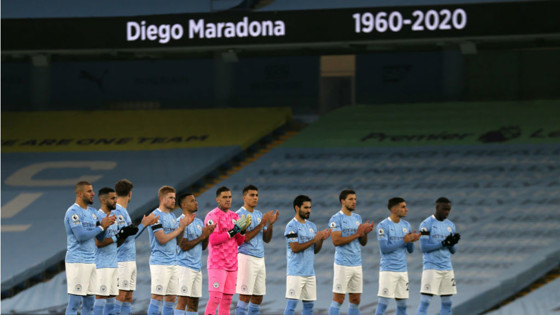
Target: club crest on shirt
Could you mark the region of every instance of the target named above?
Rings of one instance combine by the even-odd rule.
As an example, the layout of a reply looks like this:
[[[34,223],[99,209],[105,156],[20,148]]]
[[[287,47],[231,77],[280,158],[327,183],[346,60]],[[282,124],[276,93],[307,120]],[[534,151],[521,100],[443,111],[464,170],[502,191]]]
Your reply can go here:
[[[257,223],[260,224],[261,220],[261,218],[257,218]]]
[[[232,218],[232,223],[235,224],[236,224],[237,220],[233,219]]]
[[[357,220],[355,221],[356,225],[360,225],[360,222]]]
[[[97,216],[94,214],[92,214],[93,219],[96,220],[97,220]]]
[[[201,224],[197,224],[196,226],[198,230],[201,230],[202,229],[200,225]]]
[[[331,227],[329,228],[336,228],[336,222],[332,221],[334,222],[331,222],[329,226]]]
[[[312,233],[314,232],[312,228],[309,228],[309,232]]]
[[[407,228],[403,227],[402,229],[404,233],[407,233],[408,232]]]
[[[448,232],[452,232],[452,231],[451,227],[447,227]]]
[[[207,225],[213,225],[214,224],[213,220],[209,219],[211,220],[208,220]]]

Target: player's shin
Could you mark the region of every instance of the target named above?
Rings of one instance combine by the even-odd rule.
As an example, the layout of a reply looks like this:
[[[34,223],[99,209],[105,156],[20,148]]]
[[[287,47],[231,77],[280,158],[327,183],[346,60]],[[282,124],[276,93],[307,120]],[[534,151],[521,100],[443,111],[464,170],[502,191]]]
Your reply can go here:
[[[69,294],[69,300],[65,315],[76,315],[81,302],[81,296]]]
[[[329,315],[338,315],[340,314],[340,310],[341,304],[335,301],[332,301],[329,310]]]
[[[258,304],[254,304],[250,302],[248,308],[248,314],[251,315],[260,315],[260,305]]]
[[[452,303],[451,296],[441,296],[441,310],[440,314],[443,315],[451,315],[452,313]]]
[[[418,308],[417,315],[427,315],[427,311],[432,298],[432,296],[424,294],[421,295],[420,304]]]

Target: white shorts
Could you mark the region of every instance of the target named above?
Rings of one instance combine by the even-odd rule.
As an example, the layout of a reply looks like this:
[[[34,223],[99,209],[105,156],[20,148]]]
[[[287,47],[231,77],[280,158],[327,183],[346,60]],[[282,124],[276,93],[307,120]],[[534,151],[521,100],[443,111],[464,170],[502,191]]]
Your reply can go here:
[[[118,268],[100,268],[96,270],[97,283],[96,288],[97,288],[96,295],[103,296],[114,296],[118,295],[117,280]]]
[[[67,290],[68,294],[85,296],[86,295],[92,295],[96,294],[96,264],[74,263],[65,263],[66,274],[67,278]]]
[[[316,276],[287,276],[286,283],[286,298],[307,301],[316,301]]]
[[[168,295],[172,296],[178,294],[178,282],[179,282],[177,266],[173,265],[150,265],[151,281],[151,293],[154,294],[163,296]]]
[[[236,288],[236,293],[242,295],[266,295],[266,270],[264,257],[262,258],[242,254],[238,254],[238,272]]]
[[[430,269],[426,270],[423,270],[422,274],[421,287],[421,293],[426,293],[436,295],[453,295],[457,293],[454,272],[453,270],[439,270]]]
[[[362,266],[345,266],[334,264],[333,291],[335,293],[343,294],[350,293],[362,293],[363,289],[362,270]]]
[[[179,289],[178,296],[185,296],[199,298],[202,296],[202,272],[198,271],[182,266],[177,266],[179,278],[178,285]]]
[[[117,285],[119,290],[128,291],[132,291],[136,290],[137,267],[135,261],[128,261],[124,262],[118,262],[118,270]]]
[[[409,289],[408,272],[402,272],[380,271],[379,276],[379,286],[378,295],[379,297],[392,298],[405,299],[409,298]]]

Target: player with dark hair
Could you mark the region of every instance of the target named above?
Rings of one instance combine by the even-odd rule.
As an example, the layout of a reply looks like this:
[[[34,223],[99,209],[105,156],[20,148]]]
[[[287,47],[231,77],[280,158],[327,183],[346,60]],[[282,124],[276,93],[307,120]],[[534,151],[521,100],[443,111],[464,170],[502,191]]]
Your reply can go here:
[[[421,237],[420,238],[420,246],[423,253],[423,268],[421,284],[421,299],[417,314],[422,315],[426,314],[433,295],[439,295],[441,298],[441,314],[446,315],[451,314],[452,301],[451,296],[457,293],[454,273],[451,261],[451,254],[456,253],[456,245],[460,239],[460,234],[456,232],[455,224],[448,219],[451,208],[451,202],[446,197],[437,198],[435,213],[423,221],[420,226]]]
[[[406,253],[412,253],[414,250],[414,242],[420,238],[420,233],[411,232],[411,225],[406,221],[402,219],[406,216],[408,210],[405,200],[399,197],[395,197],[388,200],[388,208],[391,212],[390,216],[378,224],[378,233],[377,235],[381,254],[379,278],[379,287],[378,292],[379,300],[375,315],[384,314],[390,299],[395,298],[397,305],[397,315],[402,315],[406,314],[407,302],[409,295],[409,285],[407,269]]]
[[[96,290],[96,300],[94,306],[94,315],[105,315],[114,314],[115,297],[118,293],[117,284],[117,272],[118,268],[117,255],[117,239],[129,236],[124,233],[119,233],[117,224],[113,224],[106,229],[105,239],[101,241],[95,239],[97,248],[96,253],[96,275],[97,281]],[[117,197],[115,191],[111,188],[105,187],[99,190],[98,195],[101,207],[98,211],[98,220],[108,216],[115,216],[114,211],[116,207]],[[133,233],[134,231],[128,232]]]
[[[230,211],[232,200],[232,195],[230,189],[226,187],[220,187],[216,192],[216,199],[218,206],[207,214],[205,218],[205,225],[216,225],[214,231],[210,234],[209,238],[207,266],[208,272],[208,282],[209,298],[205,312],[206,315],[215,315],[218,307],[220,315],[230,314],[230,310],[232,297],[235,292],[238,266],[237,259],[238,247],[244,242],[246,230],[251,223],[251,215],[239,217],[235,212]]]
[[[129,315],[130,313],[134,290],[136,290],[136,282],[137,274],[135,241],[141,234],[147,226],[154,224],[159,218],[152,214],[143,217],[141,222],[137,227],[133,224],[127,209],[131,199],[133,186],[132,182],[127,179],[121,179],[115,185],[115,190],[117,197],[116,209],[113,211],[117,218],[116,222],[120,233],[128,235],[127,237],[121,237],[117,242],[118,247],[117,251],[118,269],[117,286],[119,290],[115,305],[115,313],[122,315]],[[136,230],[136,234],[132,233]]]
[[[251,216],[251,224],[247,229],[244,242],[238,249],[238,277],[236,287],[236,291],[239,295],[239,300],[236,309],[236,315],[246,315],[248,312],[253,315],[260,313],[260,305],[266,292],[266,272],[264,254],[264,246],[263,242],[269,243],[272,238],[273,229],[273,225],[277,220],[279,212],[270,211],[264,214],[256,208],[259,199],[258,188],[253,185],[249,185],[243,188],[242,193],[244,204],[236,213],[240,216]]]
[[[76,314],[81,302],[82,308],[81,314],[85,315],[89,315],[93,314],[96,289],[96,245],[94,239],[103,240],[105,236],[106,229],[114,223],[116,219],[114,215],[107,216],[98,221],[97,210],[90,206],[93,202],[94,193],[92,185],[86,181],[80,181],[75,186],[75,192],[76,196],[75,203],[69,207],[65,214],[64,223],[67,236],[67,250],[65,258],[65,265],[69,298],[66,314],[71,315]]]
[[[177,244],[181,242],[186,226],[190,224],[195,216],[186,216],[177,222],[175,215],[171,212],[175,207],[175,201],[176,190],[170,186],[163,186],[158,190],[159,207],[152,212],[155,216],[159,216],[159,220],[153,225],[148,228],[149,236],[151,247],[150,263],[151,283],[151,299],[148,310],[148,315],[158,315],[163,299],[163,315],[172,315],[174,311],[175,302],[178,291],[178,284],[179,280],[177,266]]]
[[[295,216],[286,226],[284,235],[287,240],[287,267],[286,294],[287,304],[283,315],[293,315],[299,299],[303,301],[303,308],[302,315],[309,315],[313,314],[314,301],[316,300],[316,279],[314,269],[314,255],[320,252],[324,240],[330,236],[331,232],[329,228],[318,232],[315,224],[308,220],[311,212],[311,198],[304,195],[298,195],[293,202],[293,207],[295,211]]]
[[[347,292],[349,296],[349,304],[348,315],[360,315],[359,306],[363,289],[363,281],[361,251],[361,246],[365,246],[368,241],[368,235],[373,229],[374,223],[368,221],[362,224],[362,219],[360,215],[353,212],[356,206],[356,194],[353,190],[345,189],[339,194],[339,201],[341,204],[341,210],[332,216],[329,222],[329,226],[332,230],[331,236],[333,244],[335,247],[335,256],[333,282],[333,299],[329,311],[329,315],[339,315],[341,306]]]
[[[202,278],[201,265],[202,251],[207,248],[209,235],[213,232],[215,225],[204,225],[203,221],[198,218],[194,218],[191,224],[186,227],[182,240],[179,244],[177,261],[179,276],[179,285],[178,300],[174,315],[194,315],[198,314],[198,307],[199,299],[202,295]],[[181,219],[186,216],[194,216],[198,210],[198,204],[194,195],[190,193],[182,193],[177,199],[177,203],[182,210],[182,215],[178,218]]]

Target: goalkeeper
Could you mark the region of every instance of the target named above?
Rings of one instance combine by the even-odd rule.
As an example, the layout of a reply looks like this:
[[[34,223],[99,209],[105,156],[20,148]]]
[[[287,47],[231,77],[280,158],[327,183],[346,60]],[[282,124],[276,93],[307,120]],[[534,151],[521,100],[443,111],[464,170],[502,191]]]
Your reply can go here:
[[[442,197],[436,200],[436,207],[435,214],[429,217],[421,223],[420,228],[421,233],[420,242],[420,246],[423,253],[423,270],[421,284],[421,298],[417,315],[426,315],[433,295],[439,295],[441,298],[441,310],[440,314],[444,315],[451,314],[452,301],[451,296],[457,293],[454,273],[451,262],[450,256],[456,252],[456,245],[460,239],[460,234],[456,233],[456,229],[454,223],[447,219],[451,209],[451,202],[446,198]]]
[[[217,225],[209,237],[207,266],[208,272],[208,284],[209,298],[205,312],[206,315],[215,315],[218,305],[220,315],[230,314],[230,308],[233,295],[236,291],[237,272],[238,266],[237,258],[238,248],[244,242],[246,229],[251,223],[251,215],[239,217],[236,213],[230,210],[232,202],[232,195],[230,189],[226,187],[220,187],[216,193],[216,200],[219,206],[207,214],[205,220],[205,225]]]

